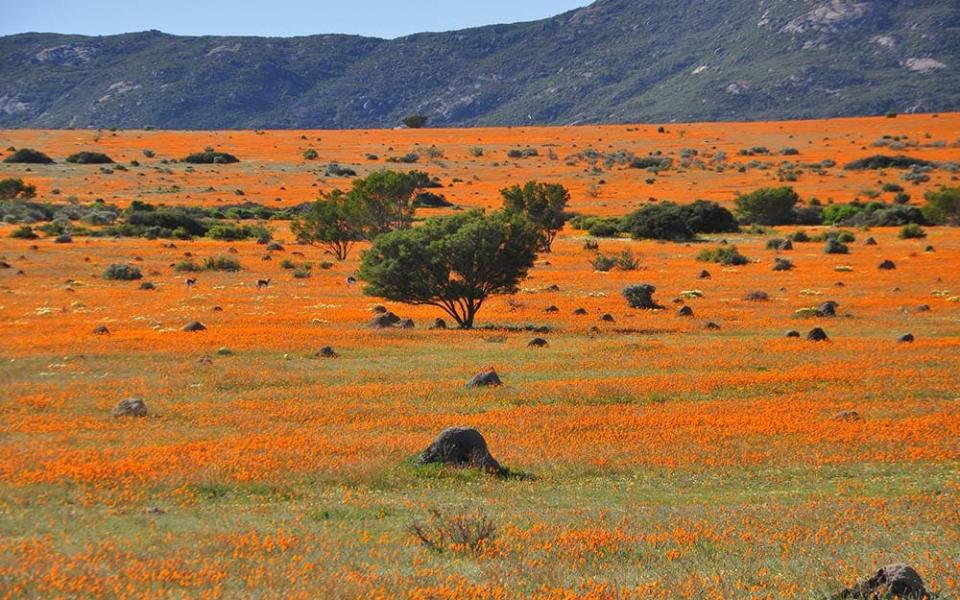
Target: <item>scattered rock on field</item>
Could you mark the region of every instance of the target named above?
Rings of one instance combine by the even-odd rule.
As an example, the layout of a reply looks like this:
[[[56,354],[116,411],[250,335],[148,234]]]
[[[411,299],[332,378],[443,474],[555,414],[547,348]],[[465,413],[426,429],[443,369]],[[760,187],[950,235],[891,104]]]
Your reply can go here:
[[[494,368],[489,368],[475,375],[465,386],[470,387],[499,386],[503,383],[502,382]]]
[[[485,439],[475,428],[452,427],[444,430],[437,437],[418,457],[418,463],[423,464],[431,464],[436,463],[453,466],[480,468],[491,473],[500,473],[503,469],[491,455]]]
[[[114,418],[125,417],[145,417],[148,413],[145,402],[139,398],[129,398],[120,401],[112,410],[111,413]]]

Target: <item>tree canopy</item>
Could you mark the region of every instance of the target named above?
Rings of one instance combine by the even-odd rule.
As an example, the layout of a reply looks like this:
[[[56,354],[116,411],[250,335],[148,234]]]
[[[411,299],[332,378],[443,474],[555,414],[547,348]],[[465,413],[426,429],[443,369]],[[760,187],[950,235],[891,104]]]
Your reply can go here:
[[[395,230],[409,228],[413,220],[415,209],[413,200],[417,192],[429,178],[426,174],[418,171],[403,172],[383,170],[370,173],[367,177],[355,180],[349,194],[351,200],[358,203],[366,213],[367,218],[365,236],[370,240],[381,234]]]
[[[523,186],[516,185],[509,188],[502,189],[501,193],[504,199],[504,209],[509,212],[522,214],[541,231],[541,241],[539,249],[545,252],[550,252],[554,240],[558,232],[562,229],[566,219],[565,210],[570,199],[569,191],[563,186],[559,184],[551,184],[529,181]]]
[[[515,213],[499,212],[488,215],[476,210],[453,216],[432,218],[416,228],[395,231],[379,236],[368,251],[364,252],[359,275],[366,283],[364,294],[416,305],[431,305],[441,308],[463,328],[471,328],[477,313],[490,295],[515,293],[519,282],[533,265],[541,238],[538,229],[523,216]]]
[[[346,260],[353,244],[364,237],[365,212],[359,200],[336,188],[312,204],[307,212],[292,222],[291,230],[301,241],[322,246],[333,252],[338,260]]]
[[[795,206],[800,200],[799,196],[792,187],[779,187],[775,188],[763,188],[736,198],[736,212],[742,222],[771,226],[789,224],[796,222]]]

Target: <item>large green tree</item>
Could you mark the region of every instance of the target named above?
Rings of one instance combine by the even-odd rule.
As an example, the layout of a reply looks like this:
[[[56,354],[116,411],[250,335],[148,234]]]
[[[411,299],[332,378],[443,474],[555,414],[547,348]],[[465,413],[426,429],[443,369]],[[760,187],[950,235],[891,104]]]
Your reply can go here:
[[[480,211],[471,211],[459,215],[432,218],[416,228],[391,232],[378,237],[368,251],[364,252],[359,275],[366,283],[365,294],[416,305],[431,305],[441,308],[463,328],[472,328],[477,313],[490,295],[515,293],[519,282],[533,265],[541,239],[537,227],[520,214],[503,212],[486,215]]]
[[[566,221],[565,210],[570,199],[570,195],[567,189],[559,184],[540,183],[535,181],[530,181],[522,186],[516,185],[509,188],[502,189],[501,193],[504,199],[504,209],[509,212],[523,214],[530,221],[539,228],[541,235],[541,243],[539,249],[545,252],[550,252],[554,240]]]
[[[34,198],[36,194],[36,187],[33,185],[25,184],[22,179],[7,178],[0,181],[0,200],[21,199],[27,199]]]
[[[341,261],[346,259],[353,244],[363,238],[366,219],[364,208],[357,199],[336,188],[328,194],[323,194],[320,199],[313,203],[307,212],[292,222],[291,231],[302,241],[327,248]]]

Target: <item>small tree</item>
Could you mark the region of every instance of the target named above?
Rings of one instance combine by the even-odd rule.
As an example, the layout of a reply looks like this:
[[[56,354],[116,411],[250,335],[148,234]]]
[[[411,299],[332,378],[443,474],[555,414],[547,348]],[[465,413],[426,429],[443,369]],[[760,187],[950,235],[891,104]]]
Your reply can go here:
[[[504,209],[509,212],[522,214],[541,231],[541,242],[539,250],[546,252],[550,252],[554,240],[566,221],[565,210],[570,199],[569,191],[563,186],[559,184],[549,184],[530,181],[522,187],[516,185],[512,187],[501,190],[504,201]]]
[[[352,246],[363,237],[364,217],[363,209],[356,198],[337,189],[323,196],[311,205],[308,212],[295,220],[291,225],[291,230],[298,239],[307,243],[319,245],[333,252],[337,259],[342,261],[346,259]]]
[[[799,196],[792,187],[780,187],[776,188],[764,188],[736,198],[736,212],[742,222],[771,226],[789,224],[796,220],[795,207],[800,200]]]
[[[402,119],[403,124],[407,127],[411,129],[417,129],[425,127],[428,121],[428,116],[419,114],[417,115],[411,115],[406,117]]]
[[[365,178],[355,180],[349,194],[351,201],[358,203],[367,215],[365,237],[372,239],[381,234],[395,230],[409,228],[413,220],[415,209],[413,200],[417,192],[423,184],[424,174],[416,171],[405,173],[394,171],[382,170],[371,173]]]
[[[502,212],[486,215],[480,211],[471,211],[456,216],[430,218],[422,226],[412,229],[395,231],[378,237],[369,251],[364,252],[359,276],[367,282],[364,294],[416,305],[431,305],[442,309],[463,328],[472,328],[477,313],[490,295],[515,293],[519,282],[533,265],[540,240],[538,229],[520,214]]]
[[[35,197],[37,188],[33,185],[25,184],[22,179],[7,178],[0,181],[0,200],[25,199],[29,199]]]

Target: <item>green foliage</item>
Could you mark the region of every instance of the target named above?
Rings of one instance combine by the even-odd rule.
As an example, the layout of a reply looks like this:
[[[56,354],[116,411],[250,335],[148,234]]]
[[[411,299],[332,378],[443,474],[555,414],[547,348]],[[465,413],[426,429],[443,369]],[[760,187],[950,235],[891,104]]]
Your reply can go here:
[[[710,249],[706,249],[700,252],[697,257],[698,261],[716,263],[727,266],[731,266],[744,265],[749,263],[749,259],[740,253],[736,247],[732,245],[723,245]]]
[[[405,126],[411,129],[417,129],[425,127],[429,119],[427,115],[418,114],[404,117],[402,121]]]
[[[241,266],[239,260],[231,256],[224,255],[220,255],[215,257],[209,257],[204,261],[203,268],[206,270],[216,271],[235,272],[241,270]]]
[[[422,207],[433,208],[442,208],[454,206],[453,204],[447,200],[444,195],[431,192],[419,192],[414,199],[414,206],[418,208]]]
[[[591,260],[591,264],[596,271],[607,272],[616,266],[617,262],[617,256],[606,256],[602,254],[598,254]]]
[[[745,195],[738,196],[736,200],[736,212],[741,222],[772,226],[788,224],[795,222],[796,218],[795,208],[800,199],[798,195],[792,187],[779,187],[777,188],[763,188]]]
[[[107,155],[102,153],[86,151],[80,151],[82,152],[74,153],[66,158],[66,162],[77,164],[112,164],[115,162]]]
[[[354,180],[352,189],[348,194],[350,201],[358,204],[366,215],[364,226],[365,238],[370,239],[390,231],[409,228],[413,220],[415,209],[413,198],[423,185],[425,179],[430,180],[422,172],[412,171],[405,173],[396,171],[380,170],[369,174],[366,178]]]
[[[650,204],[624,217],[622,223],[622,229],[627,232],[635,239],[650,239],[676,241],[687,241],[695,238],[695,233],[688,222],[681,206],[668,202],[656,204]]]
[[[523,215],[540,230],[541,238],[540,251],[550,252],[554,240],[566,221],[565,210],[570,199],[569,191],[563,186],[559,184],[551,184],[529,181],[522,187],[518,185],[500,190],[504,201],[504,210],[509,213],[514,213]]]
[[[905,156],[897,156],[876,155],[855,160],[843,166],[845,170],[875,170],[891,168],[908,168],[916,166],[927,167],[933,164],[929,161],[913,157]]]
[[[477,312],[490,295],[515,293],[519,282],[533,265],[538,247],[542,241],[537,227],[517,213],[499,212],[488,216],[479,211],[470,211],[455,216],[431,218],[417,228],[393,231],[375,239],[371,248],[363,254],[359,276],[367,282],[364,294],[412,304],[437,306],[449,314],[462,327],[471,329]]]
[[[261,225],[245,225],[230,223],[216,223],[207,230],[205,236],[211,239],[226,241],[234,241],[251,239],[264,240],[268,241],[273,238],[271,232],[266,228]]]
[[[826,206],[822,209],[823,221],[824,224],[834,225],[843,223],[852,217],[862,212],[864,208],[862,205],[850,204],[834,204]]]
[[[42,152],[28,148],[22,148],[15,151],[10,155],[4,158],[3,163],[34,164],[50,164],[54,162],[51,158]]]
[[[663,307],[655,302],[652,297],[653,293],[657,290],[655,286],[648,284],[635,284],[626,287],[622,290],[622,294],[631,308],[644,309],[659,309]]]
[[[307,149],[303,154],[304,159],[309,161],[316,160],[319,156],[318,152],[314,149]]]
[[[202,271],[204,267],[202,267],[191,260],[182,260],[177,262],[173,269],[177,272],[195,272]]]
[[[227,164],[239,162],[239,159],[233,155],[225,152],[216,151],[211,148],[207,148],[202,152],[192,153],[183,159],[185,162],[193,164]]]
[[[923,208],[923,213],[929,222],[937,224],[960,224],[960,187],[944,188],[934,191],[928,191],[925,196],[926,200],[926,204]]]
[[[337,189],[323,196],[311,205],[310,210],[291,223],[291,231],[302,242],[319,245],[331,251],[341,261],[346,259],[353,244],[363,238],[366,219],[366,213],[362,202],[358,195],[347,194]]]
[[[825,254],[849,254],[849,249],[847,245],[837,239],[832,238],[828,239],[825,248]]]
[[[37,188],[33,185],[25,184],[22,179],[7,178],[0,181],[0,200],[25,199],[29,199],[35,197]]]
[[[900,231],[898,235],[899,239],[923,239],[927,237],[926,232],[918,225],[913,223],[904,226]]]
[[[102,277],[106,280],[112,280],[129,281],[142,279],[142,273],[138,267],[127,264],[111,264],[103,273]]]
[[[536,157],[540,155],[537,150],[533,148],[523,148],[521,149],[512,149],[507,152],[507,156],[511,158],[517,159],[521,159],[525,158]]]
[[[29,225],[22,225],[11,233],[10,236],[11,238],[33,240],[39,237]]]

